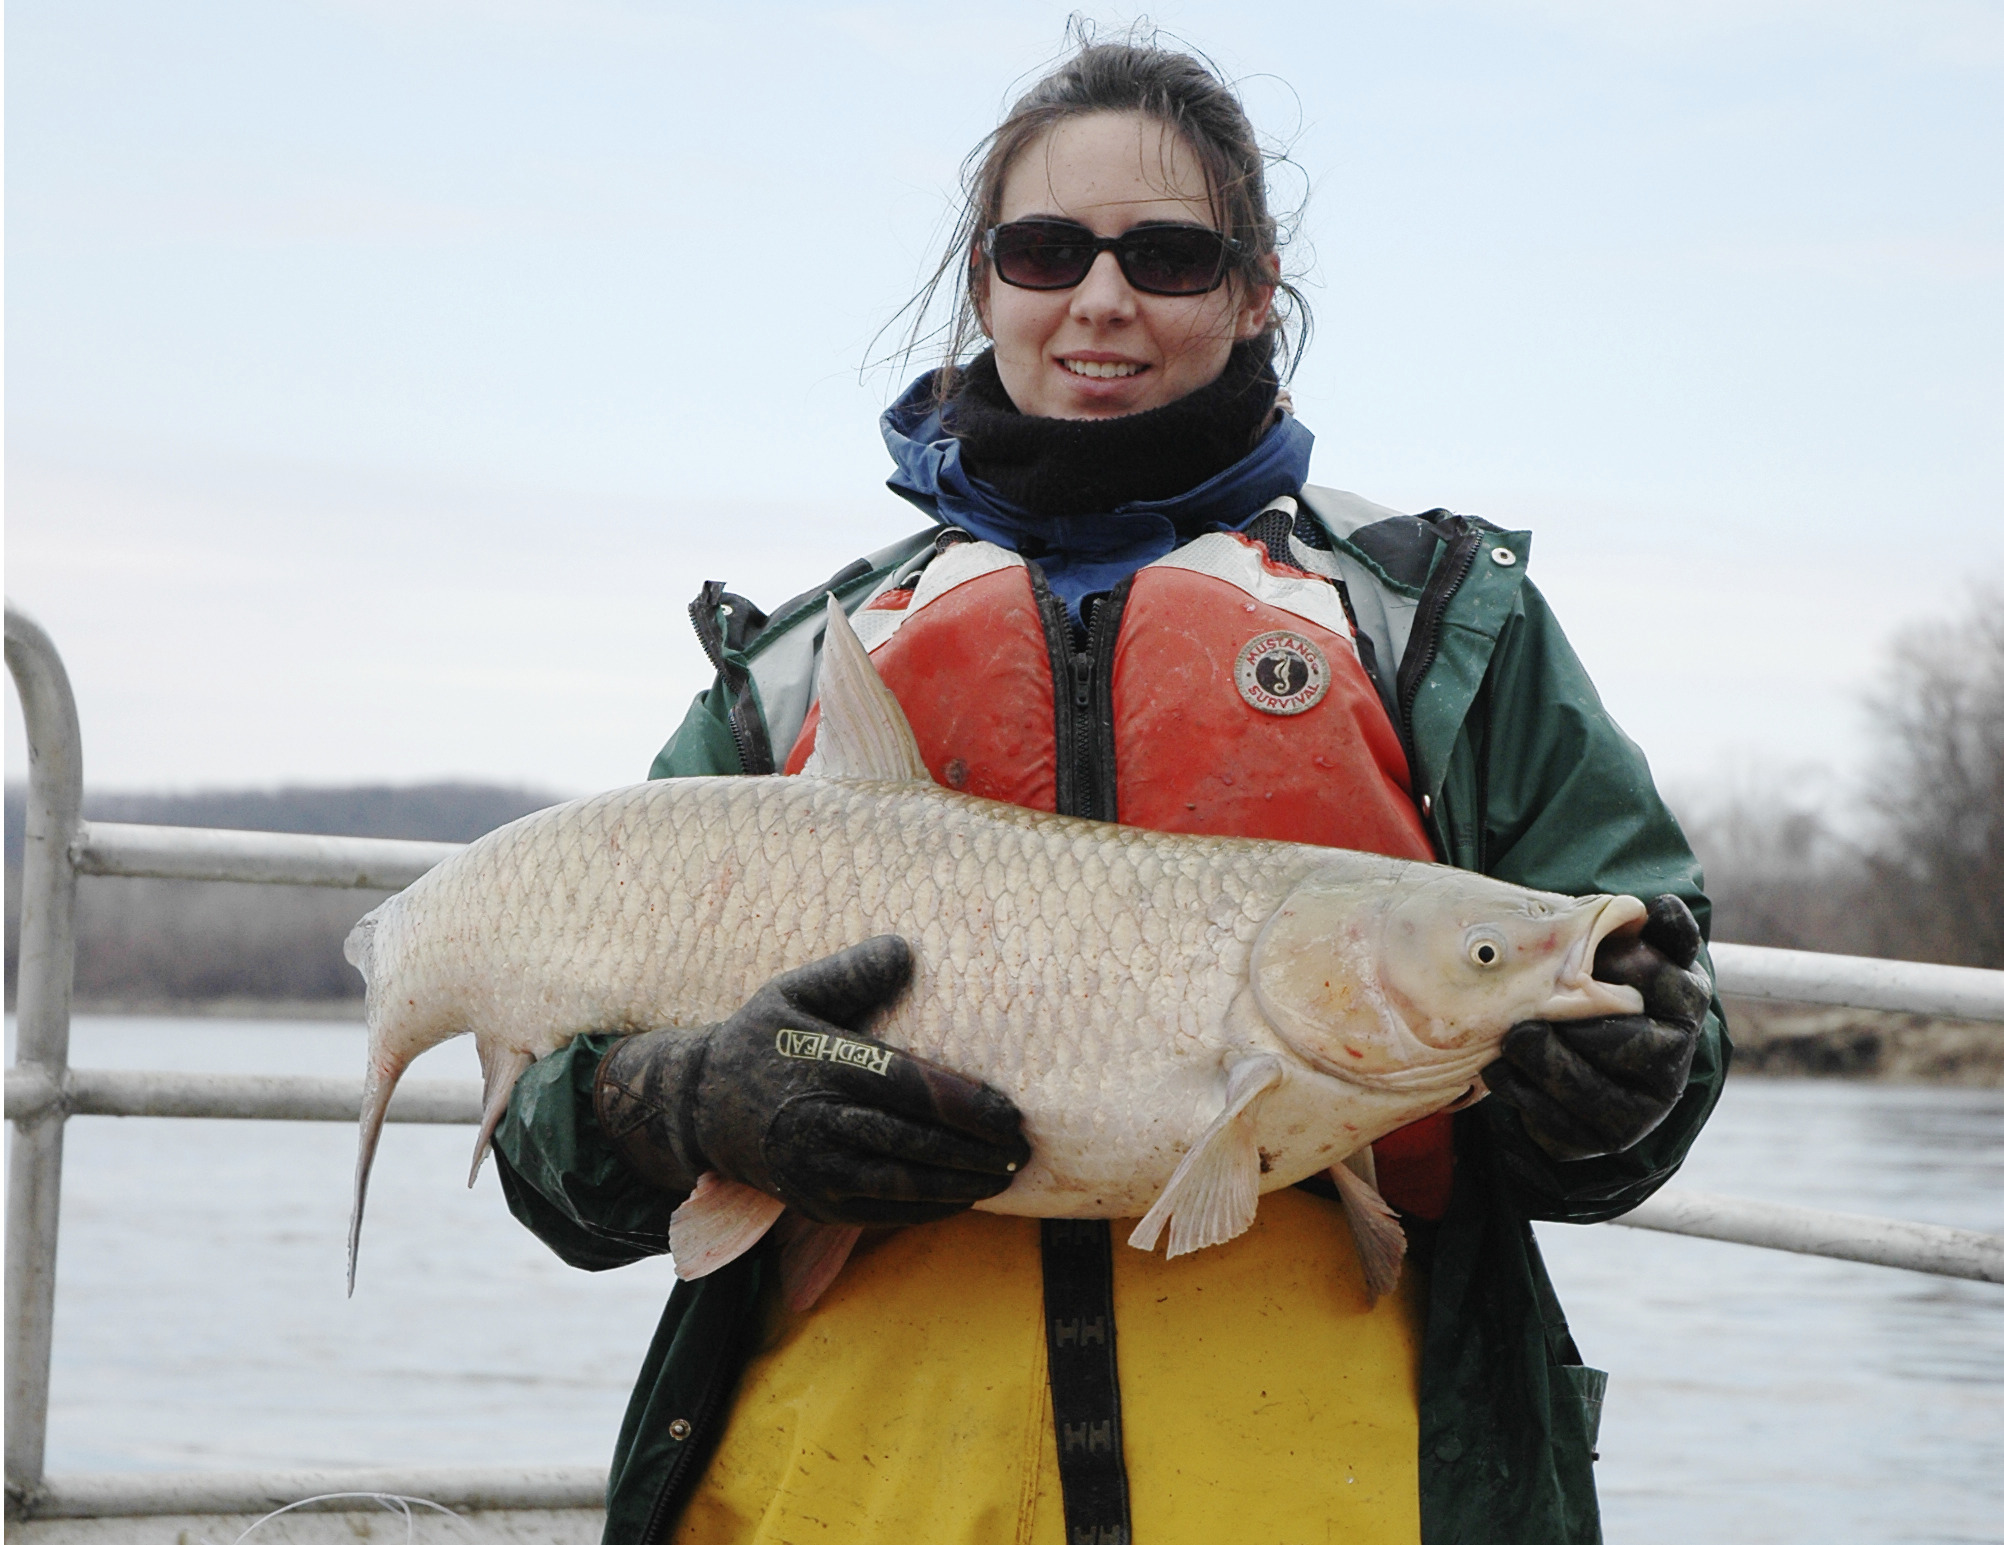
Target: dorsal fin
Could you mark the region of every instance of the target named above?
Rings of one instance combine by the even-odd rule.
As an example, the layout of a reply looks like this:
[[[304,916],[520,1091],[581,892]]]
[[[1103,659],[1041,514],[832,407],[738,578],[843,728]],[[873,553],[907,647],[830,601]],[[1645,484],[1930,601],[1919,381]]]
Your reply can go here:
[[[819,684],[820,717],[814,751],[801,771],[809,777],[932,782],[905,714],[877,671],[832,592],[828,598]]]

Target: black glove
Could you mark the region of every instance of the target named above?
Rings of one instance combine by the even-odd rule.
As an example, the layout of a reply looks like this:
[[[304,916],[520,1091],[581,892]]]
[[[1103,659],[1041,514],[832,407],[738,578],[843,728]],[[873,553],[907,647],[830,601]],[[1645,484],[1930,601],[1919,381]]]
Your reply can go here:
[[[1687,1083],[1700,1029],[1711,998],[1711,984],[1694,966],[1702,938],[1694,918],[1681,899],[1666,894],[1651,902],[1640,934],[1605,939],[1596,954],[1594,977],[1636,988],[1642,995],[1645,1013],[1556,1022],[1530,1020],[1512,1027],[1501,1044],[1501,1059],[1483,1070],[1483,1079],[1494,1094],[1517,1111],[1528,1134],[1548,1155],[1566,1161],[1622,1152],[1651,1132],[1676,1104]]]
[[[600,1064],[594,1094],[599,1123],[617,1151],[647,1179],[669,1191],[688,1191],[707,1169],[766,1192],[820,1223],[906,1224],[938,1220],[1003,1191],[1030,1157],[1017,1106],[1001,1092],[848,1029],[895,998],[911,977],[911,953],[904,939],[886,934],[774,978],[730,1018],[707,1029],[645,1031],[616,1044]]]

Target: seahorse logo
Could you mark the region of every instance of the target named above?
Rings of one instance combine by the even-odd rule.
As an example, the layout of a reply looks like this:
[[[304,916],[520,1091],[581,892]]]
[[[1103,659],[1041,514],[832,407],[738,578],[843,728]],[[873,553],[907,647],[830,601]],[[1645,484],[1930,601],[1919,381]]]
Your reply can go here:
[[[1236,685],[1242,699],[1258,711],[1278,715],[1295,715],[1314,707],[1325,695],[1331,678],[1326,657],[1313,641],[1292,632],[1269,632],[1253,638],[1239,652],[1234,673]]]

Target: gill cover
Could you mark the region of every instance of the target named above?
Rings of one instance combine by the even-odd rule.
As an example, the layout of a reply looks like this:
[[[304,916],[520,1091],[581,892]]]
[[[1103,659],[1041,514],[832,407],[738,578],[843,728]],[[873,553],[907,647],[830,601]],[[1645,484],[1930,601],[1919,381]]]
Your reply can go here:
[[[1408,863],[1397,882],[1312,875],[1272,914],[1255,944],[1250,980],[1262,1012],[1292,1049],[1326,1073],[1383,1089],[1449,1088],[1471,1080],[1512,1025],[1531,1018],[1562,1019],[1637,1012],[1639,993],[1591,978],[1594,949],[1607,934],[1639,926],[1646,909],[1632,897],[1573,898],[1532,891],[1468,871]]]

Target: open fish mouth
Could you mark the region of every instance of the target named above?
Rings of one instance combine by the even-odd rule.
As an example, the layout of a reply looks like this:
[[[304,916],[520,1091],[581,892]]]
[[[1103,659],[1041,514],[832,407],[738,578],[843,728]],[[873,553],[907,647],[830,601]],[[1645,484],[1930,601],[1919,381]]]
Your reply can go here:
[[[1544,1018],[1580,1018],[1643,1012],[1643,1000],[1636,988],[1598,980],[1591,973],[1599,946],[1607,937],[1639,930],[1647,916],[1647,907],[1633,896],[1606,896],[1589,929],[1573,944],[1557,976],[1554,995]]]

